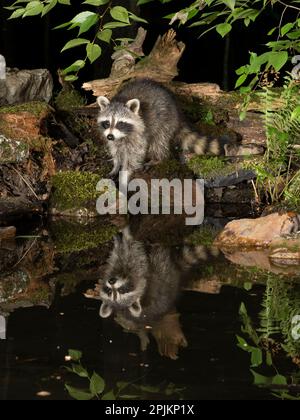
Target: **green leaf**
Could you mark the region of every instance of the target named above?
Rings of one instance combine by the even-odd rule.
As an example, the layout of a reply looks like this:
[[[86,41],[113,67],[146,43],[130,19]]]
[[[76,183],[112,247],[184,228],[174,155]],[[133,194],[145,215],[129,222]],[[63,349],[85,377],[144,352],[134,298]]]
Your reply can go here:
[[[288,23],[282,27],[281,30],[281,36],[285,36],[285,35],[292,30],[295,25],[295,23]]]
[[[129,13],[129,15],[130,19],[134,21],[143,23],[148,24],[148,21],[144,19],[139,17],[132,13]]]
[[[237,88],[244,84],[244,83],[246,80],[248,76],[248,74],[242,74],[238,79],[236,83],[235,88]]]
[[[86,32],[93,26],[98,22],[99,18],[98,14],[96,14],[89,16],[80,26],[79,35],[80,35]]]
[[[235,8],[236,2],[236,0],[222,0],[222,2],[226,5],[232,10],[236,9]]]
[[[70,66],[63,70],[63,74],[65,75],[69,73],[76,72],[77,72],[84,67],[86,63],[85,62],[84,60],[77,60]],[[77,356],[76,355],[74,360],[72,356],[71,356],[73,361],[79,361],[82,356],[82,353],[81,356],[78,360]],[[78,79],[74,79],[72,80],[68,79],[68,81],[73,81]],[[65,80],[67,80],[66,77]]]
[[[263,355],[261,349],[257,348],[255,348],[252,350],[251,357],[251,367],[260,367],[263,362]]]
[[[97,38],[102,41],[107,43],[111,43],[110,42],[112,35],[112,30],[110,29],[104,29],[97,34]]]
[[[129,26],[131,24],[119,22],[110,22],[106,23],[103,27],[103,29],[112,29],[116,28]]]
[[[88,11],[84,11],[76,15],[71,21],[72,23],[81,25],[83,23],[90,17],[95,15],[95,13],[93,12]]]
[[[138,6],[152,2],[154,0],[138,0],[137,4]]]
[[[276,376],[272,378],[272,385],[276,385],[278,386],[282,385],[285,386],[287,385],[287,381],[286,377],[283,376],[278,374],[277,376],[276,374]]]
[[[275,27],[273,28],[269,31],[267,35],[270,36],[274,34],[274,32],[279,28]]]
[[[54,30],[66,28],[65,27],[72,25],[71,24],[70,20],[69,22],[64,23],[53,28]]]
[[[43,13],[42,11],[42,16],[44,16],[52,10],[57,4],[58,0],[52,0],[48,5],[44,6]]]
[[[300,116],[300,105],[296,107],[292,113],[291,118],[291,120],[298,119]]]
[[[88,392],[84,391],[80,389],[75,388],[68,385],[65,385],[66,389],[71,397],[79,401],[87,401],[91,400],[94,396]]]
[[[66,44],[61,51],[62,52],[75,47],[87,44],[89,43],[89,40],[81,38],[76,38],[66,43]]]
[[[270,55],[269,62],[268,64],[273,66],[274,68],[277,72],[281,70],[283,66],[287,63],[289,56],[287,51],[280,51],[278,52],[272,52]]]
[[[115,400],[116,400],[116,399],[115,395],[113,391],[111,391],[107,393],[100,399],[103,400],[110,401]]]
[[[39,1],[33,1],[27,4],[25,12],[23,15],[23,19],[25,17],[36,16],[42,13],[44,7],[42,3]]]
[[[68,352],[68,354],[74,362],[75,362],[79,361],[82,357],[82,352],[77,350],[70,349]],[[79,59],[77,62],[80,61]]]
[[[78,80],[79,79],[78,76],[74,75],[67,75],[64,80],[68,82],[73,82]]]
[[[69,0],[58,0],[58,4],[59,3],[63,5],[71,5],[71,1]]]
[[[81,366],[80,364],[78,365],[72,364],[72,369],[73,373],[74,373],[80,377],[84,378],[88,378],[89,376],[89,375],[86,369]]]
[[[224,23],[217,25],[216,29],[219,34],[224,38],[232,29],[232,25],[228,23]]]
[[[87,0],[81,4],[85,4],[92,5],[98,7],[106,4],[110,1],[108,0]]]
[[[20,17],[23,16],[24,12],[25,12],[25,8],[22,8],[15,10],[12,14],[8,19],[10,20],[11,19],[15,19]]]
[[[102,51],[100,46],[96,44],[89,43],[86,48],[87,52],[88,59],[90,60],[91,64],[97,60],[101,55]]]
[[[267,377],[259,374],[253,370],[251,370],[252,375],[253,373],[254,379],[254,384],[258,386],[265,386],[271,383],[270,378]]]
[[[116,6],[111,9],[110,13],[113,19],[114,19],[117,21],[123,22],[126,23],[130,23],[129,17],[129,13],[126,8],[125,8],[121,6]]]
[[[93,395],[97,395],[102,394],[105,388],[105,382],[102,377],[101,377],[96,373],[94,371],[90,384],[90,390]]]
[[[253,287],[253,283],[251,282],[245,282],[244,285],[244,289],[247,291],[251,291]]]

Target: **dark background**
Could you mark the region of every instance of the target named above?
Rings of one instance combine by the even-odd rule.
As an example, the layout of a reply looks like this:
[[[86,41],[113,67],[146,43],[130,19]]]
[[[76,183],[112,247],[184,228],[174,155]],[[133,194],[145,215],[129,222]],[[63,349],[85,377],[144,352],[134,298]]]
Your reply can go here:
[[[214,31],[199,39],[200,29],[179,28],[177,38],[186,43],[187,48],[180,63],[180,71],[179,80],[190,82],[216,82],[224,89],[233,89],[236,78],[235,70],[248,62],[248,51],[258,51],[263,50],[263,45],[266,41],[265,36],[266,32],[274,27],[279,18],[280,9],[275,8],[271,14],[257,19],[255,24],[246,29],[242,24],[236,26],[230,37],[224,40]],[[71,64],[76,60],[84,56],[84,47],[80,47],[61,54],[60,50],[68,40],[76,37],[77,29],[71,31],[61,30],[52,30],[55,26],[68,21],[74,17],[76,13],[82,11],[80,4],[83,0],[72,0],[72,7],[59,5],[47,16],[42,19],[37,17],[7,21],[6,19],[11,12],[0,8],[0,54],[5,55],[8,67],[14,67],[31,69],[46,67],[55,75],[58,68],[63,68]],[[182,0],[176,0],[163,6],[157,1],[138,8],[135,0],[117,0],[116,4],[122,4],[149,21],[147,38],[144,50],[147,55],[150,51],[158,35],[167,31],[169,27],[168,21],[162,17],[183,7]],[[111,51],[104,45],[104,52],[102,58],[93,65],[89,66],[80,73],[80,82],[97,78],[108,76],[110,71],[110,61]],[[119,30],[118,36],[134,37],[137,27]],[[1,4],[7,5],[12,3],[7,0],[4,0]]]

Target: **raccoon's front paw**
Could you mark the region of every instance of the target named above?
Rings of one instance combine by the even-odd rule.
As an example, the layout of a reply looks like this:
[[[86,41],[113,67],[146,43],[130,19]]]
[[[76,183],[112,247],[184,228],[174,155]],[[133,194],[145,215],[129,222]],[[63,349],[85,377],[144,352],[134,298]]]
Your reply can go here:
[[[184,348],[188,346],[188,343],[182,330],[179,321],[179,314],[175,313],[167,314],[159,324],[153,328],[152,333],[156,340],[158,346],[158,350],[161,356],[168,357],[173,360],[177,360],[180,348]]]
[[[154,167],[156,166],[161,162],[152,160],[147,162],[143,165],[143,170],[144,172],[148,172]]]

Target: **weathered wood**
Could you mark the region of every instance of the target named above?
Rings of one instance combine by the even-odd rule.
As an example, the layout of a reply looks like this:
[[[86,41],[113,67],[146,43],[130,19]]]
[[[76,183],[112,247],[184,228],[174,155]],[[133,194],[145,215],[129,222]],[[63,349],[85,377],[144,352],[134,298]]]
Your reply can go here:
[[[113,54],[114,63],[112,67],[112,71],[110,77],[106,79],[96,80],[89,82],[83,84],[83,88],[88,91],[92,90],[94,95],[98,96],[102,95],[112,97],[123,82],[129,79],[140,77],[147,77],[163,83],[167,83],[174,79],[178,74],[177,65],[185,49],[185,44],[181,42],[176,42],[176,34],[174,30],[171,30],[164,35],[158,38],[152,51],[149,56],[135,64],[137,55],[143,55],[142,50],[142,45],[146,35],[145,31],[139,29],[138,35],[132,44],[126,46],[126,50],[117,54]]]

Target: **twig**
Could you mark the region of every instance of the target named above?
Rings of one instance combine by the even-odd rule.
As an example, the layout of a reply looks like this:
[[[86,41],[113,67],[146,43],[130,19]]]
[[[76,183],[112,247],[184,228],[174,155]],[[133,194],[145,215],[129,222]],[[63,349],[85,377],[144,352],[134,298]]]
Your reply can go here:
[[[30,190],[33,194],[38,201],[39,199],[39,198],[28,181],[27,181],[17,169],[13,167],[13,169],[20,177]]]
[[[27,250],[21,258],[12,268],[15,268],[16,267],[21,263],[31,250],[35,244],[38,238],[35,238],[28,250]]]
[[[300,11],[300,8],[296,6],[292,5],[289,5],[284,2],[281,0],[277,0],[277,2],[288,8],[294,9],[295,10]]]

